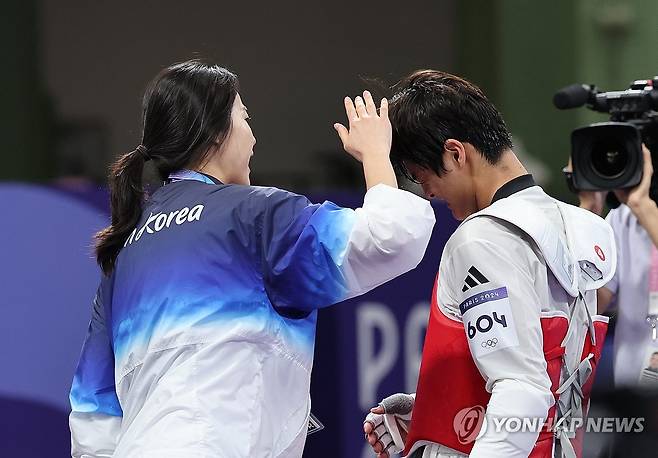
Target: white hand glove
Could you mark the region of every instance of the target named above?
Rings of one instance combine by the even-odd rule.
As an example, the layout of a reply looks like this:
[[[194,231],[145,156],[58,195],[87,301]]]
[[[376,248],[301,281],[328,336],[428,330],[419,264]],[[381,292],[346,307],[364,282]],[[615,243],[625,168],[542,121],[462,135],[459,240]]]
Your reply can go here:
[[[415,394],[410,394],[398,393],[384,399],[380,402],[378,407],[373,409],[366,417],[364,421],[364,429],[368,442],[373,446],[373,450],[381,457],[391,456],[391,454],[397,454],[403,450],[406,437],[411,419],[412,411],[415,400]]]

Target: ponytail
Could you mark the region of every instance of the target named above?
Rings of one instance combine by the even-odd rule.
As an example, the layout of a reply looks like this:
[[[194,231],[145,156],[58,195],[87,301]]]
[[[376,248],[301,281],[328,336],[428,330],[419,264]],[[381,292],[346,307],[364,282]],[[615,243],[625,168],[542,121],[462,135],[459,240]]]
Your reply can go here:
[[[146,148],[142,144],[133,151],[122,156],[112,165],[109,178],[111,209],[111,225],[95,234],[96,244],[96,252],[97,262],[105,274],[109,275],[114,268],[117,257],[127,237],[137,224],[141,216],[144,196],[142,177],[145,162],[149,159]]]

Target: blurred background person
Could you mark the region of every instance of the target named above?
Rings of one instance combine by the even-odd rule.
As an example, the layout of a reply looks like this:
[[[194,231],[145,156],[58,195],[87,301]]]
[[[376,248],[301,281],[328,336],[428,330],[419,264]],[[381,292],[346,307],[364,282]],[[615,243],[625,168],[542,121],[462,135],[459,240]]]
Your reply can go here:
[[[643,155],[644,163],[641,182],[635,188],[614,190],[614,194],[621,204],[618,208],[611,209],[606,218],[613,229],[618,249],[617,270],[612,280],[598,291],[598,307],[600,314],[607,311],[617,316],[614,345],[614,381],[617,388],[639,386],[644,367],[649,365],[652,353],[658,349],[658,338],[656,331],[658,316],[658,209],[655,199],[658,195],[653,178],[652,153],[643,144]],[[607,191],[590,192],[580,191],[578,195],[581,207],[586,208],[599,215],[603,213]]]
[[[657,261],[656,246],[658,227],[658,212],[649,186],[653,170],[651,153],[644,147],[644,166],[642,183],[629,190],[615,190],[614,194],[621,203],[619,207],[611,209],[606,218],[613,228],[618,249],[618,268],[612,281],[598,291],[599,312],[611,315],[614,331],[611,351],[613,379],[602,384],[609,387],[593,398],[591,411],[594,417],[643,418],[647,427],[639,434],[604,434],[588,433],[585,441],[590,444],[590,457],[606,457],[647,456],[648,450],[656,449],[655,436],[657,427],[655,417],[658,406],[658,378],[651,369],[655,362],[654,354],[658,348],[655,332],[656,318]],[[580,205],[598,213],[605,211],[606,192],[579,192]]]

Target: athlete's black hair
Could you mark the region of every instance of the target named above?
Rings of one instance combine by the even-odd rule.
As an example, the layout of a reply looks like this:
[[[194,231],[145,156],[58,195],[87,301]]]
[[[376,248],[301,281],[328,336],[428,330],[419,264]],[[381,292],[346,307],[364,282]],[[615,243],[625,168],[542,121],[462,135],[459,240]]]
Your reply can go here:
[[[126,239],[141,217],[144,194],[142,178],[144,165],[147,160],[152,161],[161,179],[165,180],[171,172],[184,168],[193,168],[204,163],[212,146],[219,145],[226,139],[231,127],[231,110],[239,88],[237,76],[228,70],[217,65],[196,60],[192,60],[170,66],[159,73],[149,85],[143,99],[143,132],[141,145],[133,151],[122,156],[112,165],[109,177],[111,208],[111,225],[96,234],[96,259],[105,274],[111,273],[118,255]]]
[[[393,128],[393,139],[391,159],[397,170],[409,178],[413,179],[404,164],[408,162],[433,171],[440,176],[446,171],[443,161],[444,144],[449,138],[472,144],[490,164],[496,164],[504,150],[512,148],[511,137],[500,113],[477,86],[457,76],[434,70],[418,70],[402,80],[393,87],[395,93],[390,103],[389,114]]]

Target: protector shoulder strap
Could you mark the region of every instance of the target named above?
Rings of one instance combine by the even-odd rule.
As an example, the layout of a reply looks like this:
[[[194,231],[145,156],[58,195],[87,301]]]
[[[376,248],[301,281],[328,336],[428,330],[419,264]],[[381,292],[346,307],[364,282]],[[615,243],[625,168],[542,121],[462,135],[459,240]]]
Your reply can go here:
[[[561,202],[556,201],[563,215],[567,233],[571,239],[574,248],[575,256],[579,263],[586,290],[598,289],[608,283],[612,278],[616,270],[617,262],[617,253],[614,233],[611,226],[602,218],[587,210]]]
[[[486,208],[468,217],[464,222],[476,217],[491,217],[508,222],[528,235],[535,243],[540,250],[549,268],[564,289],[573,297],[578,296],[578,279],[575,274],[578,264],[577,260],[569,246],[568,239],[561,236],[547,217],[544,212],[531,202],[521,198],[506,198],[498,201]]]

